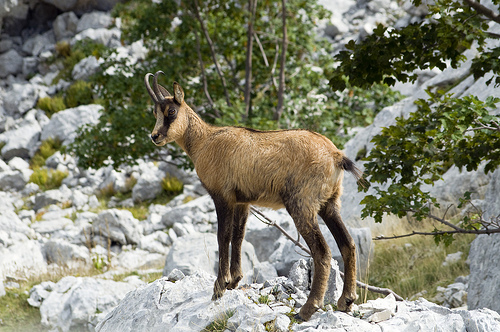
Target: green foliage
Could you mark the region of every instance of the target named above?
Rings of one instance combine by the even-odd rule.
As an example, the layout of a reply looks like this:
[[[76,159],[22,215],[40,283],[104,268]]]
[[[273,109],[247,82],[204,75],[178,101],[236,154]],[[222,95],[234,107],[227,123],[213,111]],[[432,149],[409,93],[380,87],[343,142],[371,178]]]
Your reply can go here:
[[[382,82],[393,86],[397,80],[401,82],[413,82],[418,78],[415,70],[438,68],[442,70],[446,68],[449,60],[451,67],[456,68],[465,58],[462,53],[476,42],[479,46],[479,50],[483,50],[488,33],[484,32],[488,29],[488,19],[478,14],[476,10],[456,0],[440,0],[428,6],[430,11],[429,20],[424,20],[399,29],[389,28],[379,24],[372,35],[359,42],[351,40],[346,46],[346,50],[339,53],[335,58],[342,63],[336,72],[331,75],[330,84],[334,90],[344,90],[345,84],[341,78],[348,77],[350,84],[368,89],[373,83]],[[492,50],[481,53],[480,57],[474,59],[472,68],[475,78],[482,77],[486,72],[493,70],[497,75],[500,71],[497,60],[500,49],[496,48]],[[497,78],[496,84],[500,84]]]
[[[431,207],[430,203],[439,208],[439,203],[428,192],[421,189],[425,185],[433,185],[453,165],[475,171],[482,162],[486,161],[485,171],[490,172],[500,165],[500,131],[480,129],[481,124],[492,125],[500,119],[490,114],[490,110],[495,109],[499,99],[489,98],[484,102],[471,95],[458,100],[449,95],[438,96],[432,95],[430,100],[418,100],[418,111],[411,113],[407,119],[397,117],[396,124],[384,129],[372,139],[375,145],[367,159],[366,169],[370,182],[391,183],[385,188],[374,186],[377,195],[367,195],[362,202],[365,206],[362,216],[373,216],[377,222],[381,222],[384,213],[391,213],[401,217],[411,212],[418,221],[428,216]],[[475,123],[478,128],[471,128]],[[448,239],[445,235],[441,239]]]
[[[144,74],[164,70],[168,81],[164,84],[168,90],[175,79],[180,82],[186,94],[187,101],[206,121],[218,125],[241,125],[263,129],[293,128],[302,127],[327,135],[340,147],[347,140],[347,127],[368,125],[379,110],[400,97],[382,85],[366,91],[357,88],[339,93],[332,92],[327,85],[327,77],[335,71],[331,45],[314,34],[316,22],[331,15],[315,1],[293,0],[287,2],[288,50],[287,48],[285,111],[279,123],[271,120],[276,109],[278,94],[277,76],[280,69],[279,59],[282,35],[281,22],[281,1],[275,0],[258,3],[254,26],[256,39],[253,48],[251,106],[248,116],[242,121],[245,110],[244,89],[248,13],[247,1],[209,0],[199,1],[199,11],[210,38],[227,85],[228,101],[211,55],[211,51],[195,14],[194,0],[178,2],[171,0],[156,1],[140,0],[118,4],[112,13],[122,19],[122,37],[127,44],[141,39],[150,51],[145,61],[131,64],[129,60],[113,56],[108,57],[102,66],[103,72],[93,79],[105,109],[98,125],[82,129],[71,148],[78,157],[80,166],[98,168],[109,163],[116,167],[124,163],[132,163],[145,155],[158,160],[163,150],[156,147],[150,142],[149,136],[155,120],[150,113],[151,105],[143,83]],[[185,167],[193,167],[177,146],[171,143],[167,151]],[[207,81],[207,89],[213,101],[212,105],[203,91],[203,73]],[[197,49],[199,49],[206,71],[201,70]],[[105,74],[107,67],[113,69],[114,75]]]
[[[83,80],[78,80],[71,84],[66,92],[64,100],[68,108],[78,107],[77,106],[90,104],[94,102],[94,99],[92,85],[90,82],[82,81]]]
[[[36,168],[30,177],[29,181],[38,185],[42,191],[59,188],[61,186],[62,182],[68,175],[68,173],[62,171],[44,168]]]
[[[45,165],[46,159],[53,155],[55,152],[59,151],[62,147],[62,143],[59,139],[49,138],[42,142],[38,150],[30,161],[30,165],[32,169],[36,169],[41,167]]]
[[[46,97],[40,98],[37,102],[37,103],[36,107],[44,111],[49,118],[55,113],[56,113],[67,108],[63,98],[59,96],[55,96],[53,97]]]
[[[168,193],[169,194],[176,195],[180,194],[183,190],[183,185],[182,181],[181,181],[175,177],[168,174],[162,179],[161,185],[164,191]]]
[[[381,222],[384,214],[388,213],[403,217],[409,214],[418,220],[428,217],[433,207],[440,207],[439,203],[425,188],[435,183],[453,165],[469,171],[477,169],[481,163],[485,163],[485,172],[494,171],[500,164],[500,136],[499,117],[493,115],[500,100],[493,98],[482,100],[473,96],[454,97],[444,91],[428,92],[430,98],[417,100],[418,110],[405,118],[397,118],[396,124],[384,129],[371,141],[376,145],[366,159],[366,173],[372,183],[383,184],[373,186],[375,194],[366,196],[362,202],[365,206],[362,213],[363,217],[372,216],[377,222]],[[344,90],[348,85],[366,88],[382,82],[392,86],[396,82],[414,82],[417,78],[416,69],[446,69],[448,65],[456,69],[465,58],[463,52],[475,45],[479,54],[472,59],[471,73],[476,80],[488,74],[487,84],[500,84],[500,66],[498,60],[500,48],[491,46],[486,40],[499,37],[487,31],[495,17],[483,10],[471,7],[468,3],[454,0],[440,0],[429,6],[430,13],[425,20],[399,29],[395,29],[379,25],[372,35],[361,41],[347,43],[345,51],[340,52],[336,57],[340,64],[337,71],[330,76],[330,84],[334,90]],[[476,230],[480,228],[479,217],[474,215],[463,218],[460,227],[466,230]],[[453,241],[453,234],[435,227],[434,231],[436,244],[442,242],[448,245]],[[421,1],[415,0],[413,4],[418,5]],[[463,201],[469,201],[466,196]]]
[[[98,271],[101,273],[103,273],[108,265],[107,258],[104,256],[97,254],[96,255],[92,257],[93,267]]]

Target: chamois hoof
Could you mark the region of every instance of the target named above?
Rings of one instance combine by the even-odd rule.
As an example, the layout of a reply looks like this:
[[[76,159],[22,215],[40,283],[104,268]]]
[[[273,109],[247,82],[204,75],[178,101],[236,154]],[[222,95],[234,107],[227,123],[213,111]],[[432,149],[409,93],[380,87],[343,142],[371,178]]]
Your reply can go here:
[[[212,297],[213,302],[214,301],[222,297],[229,284],[230,283],[225,281],[220,283],[217,279],[214,285],[214,293]]]
[[[347,298],[343,296],[341,296],[338,301],[337,306],[339,311],[345,312],[349,312],[352,311],[352,306],[356,298],[352,299],[353,298]]]
[[[298,314],[300,313],[296,313],[293,317],[295,321],[300,322],[305,322],[305,320]]]
[[[308,321],[311,317],[319,308],[318,306],[313,304],[308,304],[306,301],[306,304],[304,304],[299,312],[296,316],[298,315],[302,321]]]
[[[230,283],[229,282],[226,288],[227,289],[229,290],[234,289],[238,286],[239,280],[240,282],[243,277],[242,276],[238,276],[238,277],[233,278]]]

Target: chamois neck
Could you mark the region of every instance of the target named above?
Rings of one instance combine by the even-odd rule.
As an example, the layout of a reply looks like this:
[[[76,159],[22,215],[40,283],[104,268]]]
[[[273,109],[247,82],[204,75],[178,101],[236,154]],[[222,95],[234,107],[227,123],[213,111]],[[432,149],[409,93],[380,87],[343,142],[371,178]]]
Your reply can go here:
[[[205,138],[209,136],[212,131],[213,127],[204,121],[189,107],[186,111],[187,126],[184,133],[176,142],[188,155],[192,160],[194,164],[197,156],[197,152],[205,140]]]

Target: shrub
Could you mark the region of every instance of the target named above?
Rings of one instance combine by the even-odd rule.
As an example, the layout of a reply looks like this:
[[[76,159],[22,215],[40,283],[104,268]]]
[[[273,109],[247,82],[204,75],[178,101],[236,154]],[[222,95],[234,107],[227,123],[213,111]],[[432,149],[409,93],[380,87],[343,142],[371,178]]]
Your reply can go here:
[[[31,168],[34,169],[44,166],[47,158],[53,155],[56,151],[60,150],[62,146],[62,142],[58,139],[50,138],[44,141],[43,141],[39,149],[35,154],[31,160]]]
[[[70,44],[66,41],[60,41],[55,45],[55,49],[58,55],[59,55],[66,58],[70,56],[71,54],[71,48]]]
[[[91,83],[79,80],[71,85],[66,92],[65,97],[65,102],[67,106],[71,108],[76,107],[80,105],[85,105],[93,103],[94,99],[93,94],[92,87]]]
[[[50,118],[53,114],[65,109],[66,109],[66,106],[63,98],[59,96],[54,96],[56,97],[44,97],[39,99],[37,103],[36,107],[44,111],[45,111],[46,115]]]
[[[39,186],[41,190],[47,190],[59,188],[61,185],[63,180],[68,176],[67,172],[56,170],[50,170],[46,168],[37,168],[30,177],[29,182],[35,183]]]
[[[167,193],[172,194],[180,194],[183,190],[183,184],[180,180],[173,176],[169,175],[168,175],[162,179],[162,184],[161,182],[162,187]]]

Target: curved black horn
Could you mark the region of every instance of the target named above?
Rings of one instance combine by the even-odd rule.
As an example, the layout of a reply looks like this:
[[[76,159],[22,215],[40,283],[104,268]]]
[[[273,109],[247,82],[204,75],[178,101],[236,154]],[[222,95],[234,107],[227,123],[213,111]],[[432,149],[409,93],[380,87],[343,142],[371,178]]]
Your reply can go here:
[[[152,99],[155,103],[158,103],[158,98],[154,92],[153,91],[151,87],[149,81],[149,77],[151,76],[155,76],[151,73],[147,73],[144,78],[144,83],[148,92],[150,95]]]
[[[163,99],[168,96],[171,96],[167,89],[162,86],[158,84],[158,75],[161,74],[166,74],[162,71],[157,71],[154,76],[153,85],[153,89],[155,93],[159,98],[159,99]]]

